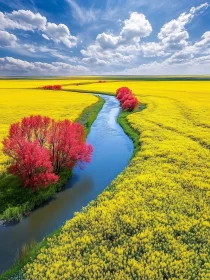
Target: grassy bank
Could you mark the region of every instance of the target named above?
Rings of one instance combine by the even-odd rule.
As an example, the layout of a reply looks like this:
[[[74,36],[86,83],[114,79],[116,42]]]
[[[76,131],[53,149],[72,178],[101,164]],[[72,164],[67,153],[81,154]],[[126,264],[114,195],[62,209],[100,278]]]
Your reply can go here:
[[[122,111],[119,116],[118,118],[118,122],[121,126],[126,134],[130,137],[133,142],[134,146],[134,152],[132,157],[134,157],[139,150],[140,148],[139,136],[139,132],[132,127],[129,123],[127,117],[132,114],[138,112],[140,112],[146,108],[146,106],[145,104],[141,104],[137,111],[132,112]]]
[[[104,99],[99,96],[98,95],[98,99],[99,99],[97,103],[84,109],[82,113],[76,121],[79,122],[85,127],[87,134],[88,135],[90,131],[92,123],[94,122],[98,114],[102,108],[104,104]]]
[[[22,219],[23,216],[29,215],[31,211],[42,205],[47,202],[53,197],[56,192],[60,191],[65,184],[71,176],[71,171],[65,171],[60,175],[60,179],[58,183],[54,185],[50,185],[46,188],[40,190],[36,192],[30,189],[22,188],[21,183],[16,176],[6,174],[2,175],[0,182],[0,219],[1,219],[7,222],[17,222]],[[89,106],[85,108],[76,121],[83,124],[88,134],[90,130],[91,126],[98,114],[104,103],[103,99],[99,97],[98,102],[93,105]]]
[[[109,92],[94,90],[76,89],[74,88],[69,89],[65,89],[65,88],[64,86],[63,91],[71,92],[80,93],[86,93],[95,94],[110,95],[115,95],[113,92]]]

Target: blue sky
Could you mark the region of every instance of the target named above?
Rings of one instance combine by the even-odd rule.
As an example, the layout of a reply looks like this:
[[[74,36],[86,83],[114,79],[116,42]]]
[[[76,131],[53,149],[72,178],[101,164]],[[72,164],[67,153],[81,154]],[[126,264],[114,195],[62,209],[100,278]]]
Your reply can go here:
[[[210,5],[209,1],[191,0],[99,0],[0,0],[0,76],[17,75],[102,75],[106,74],[139,75],[193,74],[210,74]]]

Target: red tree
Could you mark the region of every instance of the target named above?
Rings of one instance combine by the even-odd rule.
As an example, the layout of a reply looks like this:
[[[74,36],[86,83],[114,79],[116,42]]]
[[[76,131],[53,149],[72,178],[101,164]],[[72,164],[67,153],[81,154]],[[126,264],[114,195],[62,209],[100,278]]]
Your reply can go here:
[[[51,154],[51,160],[53,164],[55,174],[59,174],[62,170],[66,169],[71,169],[77,164],[83,164],[91,161],[91,155],[93,150],[92,146],[85,143],[85,137],[86,135],[84,127],[78,123],[71,123],[68,119],[63,121],[57,122],[54,121],[49,131],[48,141],[49,145],[49,149]]]
[[[119,100],[122,105],[126,100],[127,100],[132,98],[133,96],[132,92],[130,90],[129,92],[123,95],[122,97],[120,96]]]
[[[128,111],[133,111],[136,107],[137,109],[138,103],[138,101],[135,97],[131,96],[133,97],[129,98],[122,103],[122,106],[123,110]]]
[[[126,87],[121,87],[123,88],[119,88],[116,92],[117,94],[117,98],[120,102],[123,110],[129,111],[133,111],[134,109],[138,107],[139,103],[137,99],[135,97],[130,89]]]
[[[62,86],[60,85],[48,85],[41,87],[46,90],[62,90]]]
[[[130,89],[127,87],[122,87],[118,89],[117,89],[116,93],[117,95],[117,99],[118,97],[119,94],[123,95],[128,93],[129,91],[130,93]]]
[[[83,166],[85,162],[90,162],[93,149],[91,145],[87,145],[85,141],[85,130],[82,125],[76,123],[72,123],[68,120],[60,121],[56,121],[48,117],[44,117],[37,115],[39,116],[31,116],[27,118],[23,118],[21,122],[12,124],[10,128],[8,137],[3,140],[3,152],[11,158],[12,162],[9,168],[9,172],[18,176],[23,182],[24,186],[35,188],[41,186],[45,186],[58,180],[58,174],[66,169],[72,169],[76,164]]]
[[[52,164],[50,160],[50,154],[48,150],[42,147],[37,140],[33,142],[26,141],[23,137],[17,137],[17,135],[12,138],[6,138],[3,142],[4,147],[3,149],[4,153],[12,159],[12,163],[8,169],[9,173],[16,175],[19,177],[25,187],[30,187],[34,189],[41,187],[45,187],[51,183],[55,183],[58,181],[59,177],[53,173],[53,169]]]

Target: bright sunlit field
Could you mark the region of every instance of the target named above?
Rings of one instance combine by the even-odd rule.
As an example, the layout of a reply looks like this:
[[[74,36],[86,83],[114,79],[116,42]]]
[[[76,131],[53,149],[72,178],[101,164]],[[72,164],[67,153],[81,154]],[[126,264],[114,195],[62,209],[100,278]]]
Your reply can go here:
[[[48,247],[42,249],[34,261],[25,267],[25,279],[132,279],[152,279],[170,279],[210,279],[210,273],[210,219],[210,160],[210,122],[209,118],[210,106],[210,82],[166,82],[120,81],[101,84],[89,84],[77,86],[65,86],[69,89],[105,92],[113,95],[118,87],[125,86],[131,88],[141,103],[147,104],[143,111],[131,114],[127,117],[127,121],[139,134],[140,149],[132,160],[123,174],[119,175],[109,188],[102,193],[96,203],[92,203],[86,210],[78,214],[63,227],[59,235],[48,239]]]
[[[69,119],[72,121],[76,120],[85,108],[97,102],[97,98],[95,96],[87,94],[83,94],[60,91],[48,91],[33,89],[42,85],[46,85],[48,81],[37,81],[34,80],[16,81],[5,80],[0,82],[0,172],[5,171],[5,164],[6,158],[1,151],[2,147],[1,142],[8,132],[10,124],[21,120],[21,118],[31,115],[38,115],[36,114],[45,115],[57,119]],[[49,84],[54,83],[59,81],[49,81]]]

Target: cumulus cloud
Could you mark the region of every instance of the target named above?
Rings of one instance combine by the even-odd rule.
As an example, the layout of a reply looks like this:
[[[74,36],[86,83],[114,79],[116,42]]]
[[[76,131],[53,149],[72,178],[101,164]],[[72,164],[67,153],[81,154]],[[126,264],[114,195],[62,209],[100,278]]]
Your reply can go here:
[[[176,63],[171,64],[171,61],[167,60],[165,60],[161,62],[154,61],[149,63],[143,64],[137,67],[132,68],[123,70],[124,71],[117,72],[114,74],[123,75],[204,75],[209,74],[210,55],[206,56],[203,56],[195,58],[189,59],[187,61],[183,60],[183,62],[179,61]]]
[[[191,8],[189,13],[183,13],[176,19],[174,19],[167,23],[163,25],[163,26],[158,34],[158,38],[161,42],[161,43],[167,51],[180,50],[184,48],[188,45],[189,34],[185,28],[185,26],[189,23],[190,23],[197,13],[201,13],[209,7],[209,3],[205,3],[199,6]]]
[[[210,32],[206,32],[202,37],[200,41],[193,45],[189,42],[189,34],[185,26],[190,23],[196,15],[200,14],[206,10],[209,6],[208,2],[196,7],[192,7],[189,12],[185,12],[179,15],[177,19],[172,20],[163,25],[157,36],[159,40],[156,42],[140,42],[140,40],[150,35],[152,31],[152,27],[145,15],[135,12],[131,13],[129,19],[124,21],[120,32],[117,34],[108,33],[104,32],[98,35],[94,43],[90,45],[85,49],[81,50],[82,55],[85,57],[85,61],[90,61],[94,64],[96,64],[98,60],[106,61],[111,65],[120,65],[134,63],[142,57],[146,58],[159,57],[169,57],[168,63],[179,63],[190,60],[200,52],[209,53],[210,36]]]
[[[197,43],[193,47],[190,43],[189,39],[190,37],[188,32],[186,29],[186,25],[192,21],[195,16],[205,11],[209,6],[208,2],[203,4],[196,7],[192,7],[188,13],[186,12],[180,14],[178,18],[170,21],[163,25],[158,35],[159,42],[150,42],[141,44],[141,51],[144,57],[152,57],[165,56],[169,56],[174,53],[174,57],[171,61],[178,60],[181,56],[188,58],[191,56],[189,55],[197,52],[200,47],[200,51],[203,44],[205,49],[209,41],[209,36],[208,31],[204,34],[201,41]]]
[[[0,29],[0,47],[6,47],[11,46],[9,47],[15,46],[15,45],[17,41],[17,37],[13,34],[9,33],[6,31],[1,31]]]
[[[205,32],[202,36],[201,39],[201,40],[195,43],[194,46],[196,48],[200,50],[201,49],[203,50],[201,51],[206,51],[208,49],[209,52],[210,50],[210,31]]]
[[[42,31],[42,37],[47,40],[52,40],[57,43],[62,43],[69,48],[71,48],[77,44],[77,38],[71,35],[68,27],[64,24],[58,24],[47,22],[47,19],[39,13],[34,13],[29,10],[18,10],[11,13],[4,13],[0,12],[0,28],[4,30],[7,29],[18,29],[26,31]]]
[[[48,76],[55,75],[76,75],[89,74],[89,72],[88,68],[82,65],[71,65],[67,63],[59,62],[46,63],[40,62],[30,62],[18,59],[16,59],[12,57],[7,57],[3,58],[0,58],[0,71],[1,75],[9,75],[7,74],[14,75],[50,75]]]
[[[99,60],[106,61],[107,64],[117,66],[126,64],[131,63],[134,57],[134,55],[129,53],[127,54],[117,50],[114,51],[110,49],[104,49],[106,50],[101,49],[101,47],[95,44],[92,44],[94,45],[90,45],[86,50],[81,50],[82,55],[86,58],[90,58],[88,59],[89,63],[91,60],[93,64]]]
[[[67,26],[63,24],[58,24],[48,22],[44,29],[44,34],[42,34],[43,38],[50,40],[50,39],[58,43],[62,43],[61,42],[67,46],[69,49],[77,44],[77,38],[73,36],[71,36],[70,32]]]
[[[182,50],[175,53],[170,57],[164,61],[171,65],[174,64],[178,64],[183,63],[189,61],[194,58],[194,54],[193,53],[192,48],[188,47],[190,48],[185,49],[187,50]]]
[[[27,31],[37,30],[36,29],[40,30],[44,29],[47,22],[47,19],[39,13],[33,13],[32,11],[28,10],[17,10],[19,11],[14,11],[11,13],[7,13],[3,14],[1,11],[0,16],[1,29],[19,29]]]
[[[130,63],[136,54],[140,49],[139,43],[141,38],[149,36],[152,31],[152,26],[143,14],[135,12],[133,12],[128,19],[123,22],[123,25],[119,34],[115,35],[111,33],[104,33],[98,34],[94,43],[89,46],[85,49],[81,50],[82,55],[86,57],[84,61],[91,61],[95,64],[98,63],[98,60],[107,61],[107,64],[111,64],[120,65],[126,63]]]
[[[123,26],[121,30],[119,35],[114,35],[110,33],[106,33],[104,32],[100,34],[96,37],[96,44],[97,44],[103,49],[114,49],[121,45],[127,45],[133,43],[138,43],[140,40],[140,38],[146,37],[150,35],[152,31],[152,27],[150,23],[146,18],[144,14],[133,12],[130,16],[130,18],[124,21]]]
[[[119,36],[115,36],[111,34],[105,33],[104,32],[96,36],[96,42],[102,47],[100,48],[107,49],[115,49],[118,45],[121,39],[121,37]]]
[[[108,61],[97,59],[99,58],[89,57],[87,58],[83,58],[82,61],[83,62],[88,65],[92,65],[93,64],[99,66],[106,66],[110,64]]]
[[[133,12],[130,16],[130,18],[124,21],[124,25],[121,31],[120,36],[125,40],[130,40],[134,38],[137,38],[137,40],[140,40],[140,38],[146,37],[150,35],[152,31],[152,27],[150,23],[146,18],[144,14]]]
[[[150,42],[148,43],[143,43],[141,46],[141,50],[144,57],[149,57],[164,56],[165,54],[163,46],[161,44],[154,42]]]

